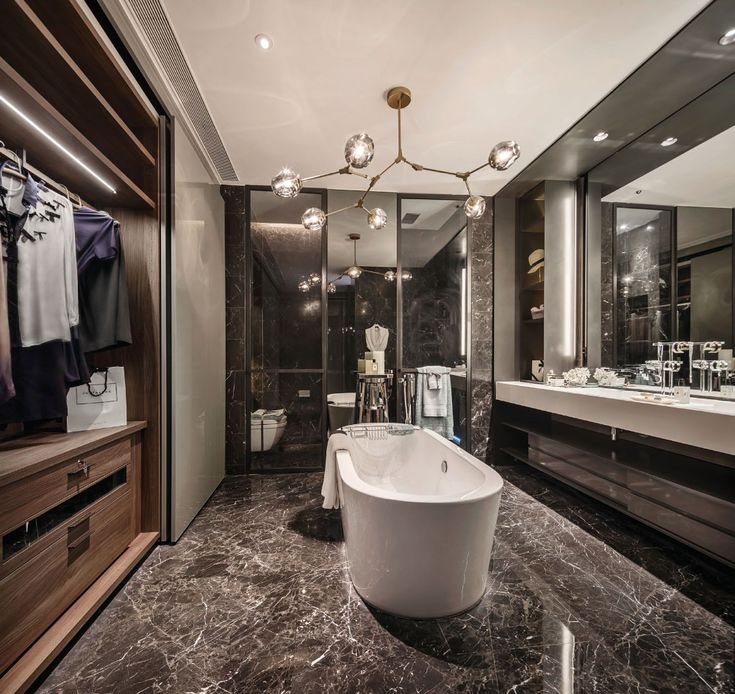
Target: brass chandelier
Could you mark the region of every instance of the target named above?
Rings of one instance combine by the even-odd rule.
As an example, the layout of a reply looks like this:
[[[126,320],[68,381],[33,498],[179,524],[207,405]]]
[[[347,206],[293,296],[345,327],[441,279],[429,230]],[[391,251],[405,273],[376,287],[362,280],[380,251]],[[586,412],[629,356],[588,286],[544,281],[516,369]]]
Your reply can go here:
[[[472,193],[469,184],[470,176],[488,166],[501,172],[507,169],[520,157],[520,148],[515,141],[501,141],[493,147],[486,162],[471,170],[454,172],[421,165],[407,159],[402,150],[401,111],[411,103],[411,92],[407,87],[397,86],[387,91],[386,100],[389,106],[397,111],[398,122],[397,131],[397,153],[395,159],[378,174],[371,176],[355,170],[365,168],[371,163],[374,153],[374,141],[365,133],[356,134],[347,140],[344,154],[347,165],[335,171],[303,178],[288,167],[281,169],[271,182],[272,191],[281,198],[296,198],[305,182],[335,175],[352,175],[362,177],[368,181],[368,186],[359,199],[353,204],[328,213],[316,207],[309,208],[302,215],[302,224],[307,230],[317,231],[323,228],[328,217],[355,208],[363,210],[366,214],[369,228],[376,230],[384,228],[388,220],[385,210],[378,208],[369,209],[365,204],[365,199],[385,173],[398,164],[406,164],[416,171],[428,171],[453,176],[463,181],[469,196],[464,204],[464,213],[473,220],[482,216],[485,210],[485,201],[483,197]]]

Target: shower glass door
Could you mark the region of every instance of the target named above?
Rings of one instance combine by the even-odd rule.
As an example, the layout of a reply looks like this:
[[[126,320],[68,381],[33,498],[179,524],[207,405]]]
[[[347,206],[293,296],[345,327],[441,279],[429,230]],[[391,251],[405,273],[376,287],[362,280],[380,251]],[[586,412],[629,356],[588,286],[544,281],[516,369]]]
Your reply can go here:
[[[294,200],[277,198],[270,189],[251,189],[249,193],[249,231],[246,251],[249,261],[249,331],[246,379],[249,424],[248,449],[249,470],[255,471],[308,470],[322,468],[325,419],[323,325],[326,292],[322,270],[326,244],[326,231],[307,231],[301,223],[301,215],[306,208],[327,206],[322,192],[303,192]]]

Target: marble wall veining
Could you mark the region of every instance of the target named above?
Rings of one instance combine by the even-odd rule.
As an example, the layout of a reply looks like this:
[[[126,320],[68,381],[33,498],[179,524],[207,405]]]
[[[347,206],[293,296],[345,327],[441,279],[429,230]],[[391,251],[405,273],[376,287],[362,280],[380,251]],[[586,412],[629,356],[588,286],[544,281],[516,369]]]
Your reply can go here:
[[[479,220],[469,220],[469,245],[471,257],[471,311],[472,315],[471,330],[471,391],[469,400],[471,412],[471,452],[480,459],[487,461],[490,454],[489,438],[491,434],[491,418],[493,395],[493,263],[494,241],[493,207],[491,199],[487,199],[486,211]]]
[[[461,281],[464,259],[458,252],[461,247],[461,235],[440,251],[423,267],[410,268],[412,279],[403,282],[403,366],[411,368],[429,365],[455,366],[461,360],[461,338],[462,320]]]
[[[245,454],[247,441],[246,422],[246,345],[245,341],[246,299],[246,188],[238,186],[222,186],[220,191],[225,203],[225,294],[226,316],[226,421],[225,466],[226,474],[244,474],[246,470]]]

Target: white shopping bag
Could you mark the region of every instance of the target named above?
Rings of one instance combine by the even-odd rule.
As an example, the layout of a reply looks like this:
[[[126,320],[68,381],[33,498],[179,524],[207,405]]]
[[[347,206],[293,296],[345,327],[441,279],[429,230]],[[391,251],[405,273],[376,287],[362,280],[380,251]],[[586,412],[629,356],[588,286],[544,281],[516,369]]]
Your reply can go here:
[[[126,391],[124,371],[124,367],[109,367],[111,368],[97,370],[92,374],[89,384],[76,387],[70,389],[67,396],[68,413],[67,418],[67,431],[72,432],[127,425]]]

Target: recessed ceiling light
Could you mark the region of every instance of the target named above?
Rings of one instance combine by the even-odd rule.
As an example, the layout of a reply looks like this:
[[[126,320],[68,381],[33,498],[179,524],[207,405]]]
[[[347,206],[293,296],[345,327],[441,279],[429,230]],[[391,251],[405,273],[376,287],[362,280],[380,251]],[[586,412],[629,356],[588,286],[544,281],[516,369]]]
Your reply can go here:
[[[650,224],[646,226],[646,230],[651,231],[655,230],[654,229],[654,226],[651,224]]]
[[[594,142],[599,142],[603,141],[608,138],[609,134],[609,133],[602,131],[598,133],[592,138]]]
[[[263,50],[266,51],[271,49],[273,45],[273,41],[268,35],[260,33],[255,36],[255,42],[258,47]]]
[[[718,43],[723,46],[726,46],[735,43],[735,27],[730,29],[724,34],[720,37]]]
[[[666,147],[670,146],[674,144],[678,141],[678,138],[674,137],[669,137],[660,142],[661,146]]]

